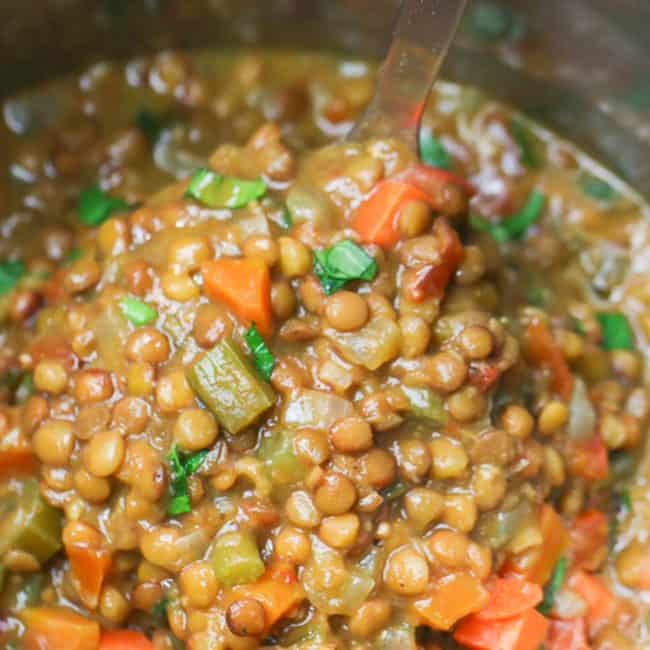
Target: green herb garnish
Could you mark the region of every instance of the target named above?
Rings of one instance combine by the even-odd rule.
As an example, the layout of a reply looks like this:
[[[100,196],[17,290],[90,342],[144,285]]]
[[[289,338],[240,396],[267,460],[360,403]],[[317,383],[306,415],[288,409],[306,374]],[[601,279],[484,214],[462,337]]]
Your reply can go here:
[[[84,224],[88,226],[96,226],[100,225],[110,217],[114,212],[121,211],[126,211],[130,208],[127,203],[121,199],[112,197],[97,186],[85,188],[80,194],[78,202],[78,210],[79,220]]]
[[[544,598],[538,609],[542,614],[547,615],[551,612],[555,599],[563,584],[566,576],[568,565],[568,561],[566,557],[562,557],[555,566],[551,577],[544,589]]]
[[[571,326],[574,331],[581,336],[586,336],[587,332],[583,322],[579,319],[574,316],[571,316],[570,319]]]
[[[163,596],[159,601],[154,604],[151,610],[152,617],[155,619],[158,624],[163,625],[167,624],[167,608],[169,604],[169,599],[167,596]]]
[[[0,296],[8,293],[13,290],[18,282],[25,272],[25,268],[22,261],[6,261],[1,263],[0,264]]]
[[[625,514],[632,513],[633,511],[633,505],[631,497],[629,490],[626,489],[619,493],[618,495],[620,503],[624,510]]]
[[[513,119],[510,123],[510,132],[518,147],[520,154],[521,162],[527,167],[534,170],[540,166],[540,162],[538,154],[536,150],[533,137],[529,129],[523,123]]]
[[[634,335],[630,325],[625,315],[619,312],[601,312],[597,314],[597,319],[600,325],[602,333],[602,347],[606,350],[610,351],[617,350],[634,350]]]
[[[420,157],[424,163],[433,167],[445,170],[449,169],[451,165],[451,159],[446,149],[440,140],[432,133],[426,134],[421,129],[419,142],[420,152]]]
[[[408,485],[402,482],[398,481],[390,485],[380,492],[382,496],[386,501],[392,501],[397,499],[404,495],[408,491],[409,487]]]
[[[266,380],[270,381],[273,369],[275,365],[275,358],[268,347],[254,324],[247,330],[244,337],[253,356],[253,361],[255,366]]]
[[[191,512],[191,504],[188,483],[188,478],[198,470],[208,453],[207,449],[194,454],[188,455],[178,451],[177,446],[173,446],[168,458],[172,469],[171,497],[168,507],[168,512],[169,516],[175,516]]]
[[[494,223],[484,218],[474,215],[470,215],[470,224],[476,229],[480,231],[489,233],[495,240],[500,243],[521,239],[530,227],[537,222],[541,215],[546,203],[546,198],[544,194],[537,190],[533,190],[522,210],[510,217],[498,223]]]
[[[356,280],[372,281],[378,273],[378,268],[374,259],[367,254],[365,250],[350,240],[345,240],[332,247],[314,252],[314,272],[319,279],[326,295],[330,295],[345,286],[349,281]]]
[[[224,176],[206,168],[201,168],[193,174],[185,196],[198,201],[204,205],[213,209],[226,208],[234,209],[244,207],[262,197],[266,193],[267,187],[264,181],[260,179],[255,181],[246,180],[233,177]]]
[[[588,196],[600,202],[606,203],[611,201],[617,196],[617,192],[605,181],[587,172],[582,172],[579,176],[578,183],[583,192]]]
[[[137,299],[130,297],[124,297],[120,302],[120,307],[126,318],[133,324],[139,327],[150,324],[158,318],[158,313],[156,309],[145,303]]]
[[[293,225],[293,219],[289,208],[285,206],[282,213],[282,222],[284,226],[287,230],[291,229]]]

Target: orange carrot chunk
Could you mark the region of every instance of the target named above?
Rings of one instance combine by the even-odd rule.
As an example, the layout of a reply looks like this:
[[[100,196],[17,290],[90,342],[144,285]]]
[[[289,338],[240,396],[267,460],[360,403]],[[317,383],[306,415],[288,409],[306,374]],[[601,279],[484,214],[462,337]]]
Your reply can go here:
[[[587,640],[587,633],[585,619],[580,618],[571,620],[555,620],[551,622],[548,637],[545,643],[546,650],[591,650]]]
[[[431,196],[411,183],[393,180],[386,180],[379,183],[372,192],[362,203],[357,210],[352,222],[352,228],[358,232],[363,242],[368,243],[373,243],[384,248],[390,248],[398,242],[400,237],[398,221],[402,209],[407,203],[418,200],[428,203],[433,207]]]
[[[454,633],[454,638],[457,642],[470,650],[538,650],[546,637],[549,624],[546,618],[534,609],[529,609],[515,617],[499,620],[485,620],[476,615],[469,616],[461,622]]]
[[[219,260],[207,262],[202,265],[202,273],[206,294],[212,299],[226,305],[247,325],[254,323],[262,335],[271,335],[273,327],[271,304],[271,283],[269,269],[261,260],[253,259],[236,259],[224,258]]]
[[[35,458],[30,449],[19,448],[13,449],[4,449],[0,450],[0,478],[8,478],[35,474],[37,465]]]
[[[108,631],[103,633],[100,641],[99,650],[154,650],[154,644],[142,633],[130,630],[118,630],[116,631]]]
[[[527,350],[530,361],[536,365],[550,370],[552,388],[561,398],[567,401],[571,398],[573,387],[573,376],[560,348],[553,338],[549,329],[544,323],[534,322],[528,326],[527,335]]]
[[[595,571],[601,564],[606,553],[609,536],[609,525],[607,516],[602,510],[590,509],[577,516],[570,528],[572,566],[576,568]]]
[[[608,451],[600,433],[598,431],[590,438],[584,441],[579,441],[571,445],[571,452],[569,460],[571,468],[574,474],[583,478],[589,481],[598,481],[606,479],[609,474],[609,462]]]
[[[34,608],[27,608],[20,613],[20,617],[26,628],[24,642],[25,650],[98,650],[100,637],[100,627],[98,623],[82,616],[68,609],[49,607],[38,607]]]
[[[254,583],[235,587],[231,591],[236,598],[247,597],[255,599],[265,608],[267,628],[271,627],[305,599],[305,594],[303,589],[296,577],[293,566],[284,562],[277,562],[267,570],[265,574]]]
[[[482,620],[499,620],[513,617],[522,614],[527,610],[535,608],[543,599],[543,589],[537,584],[515,576],[510,577],[498,578],[494,583],[487,606],[475,615]]]
[[[89,609],[95,609],[98,604],[103,584],[112,564],[112,555],[107,549],[91,548],[84,546],[72,545],[66,547],[66,553],[69,559],[72,578],[80,598],[84,605]]]
[[[428,596],[415,602],[413,608],[424,624],[438,630],[448,630],[460,619],[483,608],[489,600],[489,594],[478,579],[471,574],[461,573],[451,574],[438,581]]]
[[[539,522],[543,543],[538,547],[537,552],[526,556],[523,560],[515,559],[508,565],[506,573],[513,572],[522,576],[527,580],[542,586],[546,584],[550,578],[555,567],[560,559],[565,553],[569,545],[569,536],[562,519],[550,505],[544,504],[541,509]]]
[[[590,631],[594,631],[600,628],[604,624],[611,621],[616,609],[616,600],[614,596],[605,586],[600,579],[583,571],[576,571],[569,578],[568,584],[569,588],[580,596],[586,603],[588,608],[587,621]]]

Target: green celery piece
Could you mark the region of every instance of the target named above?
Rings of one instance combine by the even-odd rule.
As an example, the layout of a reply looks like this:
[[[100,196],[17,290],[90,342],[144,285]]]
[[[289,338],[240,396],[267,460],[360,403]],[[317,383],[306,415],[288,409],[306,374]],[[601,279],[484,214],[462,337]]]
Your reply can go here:
[[[568,561],[566,557],[561,557],[554,569],[551,577],[544,589],[544,598],[542,603],[538,606],[538,610],[545,615],[550,614],[554,604],[555,599],[563,584],[565,579],[568,567]]]
[[[212,554],[212,560],[217,579],[228,588],[236,585],[253,583],[265,573],[265,566],[254,538],[251,533],[242,531],[225,533],[216,538]]]
[[[274,357],[255,325],[253,324],[247,331],[244,336],[247,344],[253,356],[254,365],[266,380],[270,381],[272,373],[276,362]]]
[[[120,307],[126,318],[133,324],[137,326],[143,326],[148,325],[155,321],[158,317],[158,313],[156,309],[137,299],[130,297],[124,297],[120,302]]]
[[[3,497],[0,501],[0,556],[4,556],[8,550],[19,550],[29,552],[43,564],[61,549],[61,513],[50,505],[41,497],[36,480],[29,479],[22,482],[16,492]]]
[[[258,453],[258,457],[264,464],[269,477],[275,484],[288,485],[296,483],[304,479],[308,467],[296,455],[293,449],[293,436],[288,430],[276,430],[262,440]]]
[[[427,419],[437,424],[442,425],[446,424],[447,420],[447,414],[445,410],[443,399],[431,390],[426,388],[402,386],[402,390],[409,401],[412,413],[417,417]]]
[[[419,144],[420,150],[420,156],[423,162],[428,165],[440,169],[449,170],[451,166],[451,160],[449,154],[440,140],[433,134],[426,134],[421,130],[420,140]]]
[[[523,208],[516,214],[498,223],[493,223],[483,218],[476,215],[470,215],[470,224],[477,230],[489,233],[498,243],[504,243],[509,241],[521,239],[527,231],[540,217],[544,209],[546,202],[546,198],[544,194],[538,190],[534,190],[529,197]]]
[[[259,199],[266,193],[267,187],[263,180],[250,181],[233,177],[224,176],[206,168],[201,168],[193,175],[185,196],[193,199],[213,209],[226,208],[235,209],[243,207]]]
[[[8,293],[13,290],[18,282],[25,272],[25,268],[22,261],[8,261],[0,263],[0,296]]]
[[[578,183],[584,194],[600,202],[607,203],[612,201],[617,197],[617,193],[615,189],[604,180],[588,172],[582,171],[578,178]]]
[[[78,203],[78,212],[79,220],[84,224],[88,226],[96,226],[100,225],[110,217],[113,212],[120,211],[126,211],[130,208],[127,203],[121,199],[113,197],[102,190],[97,185],[83,189],[79,196]]]
[[[524,124],[517,120],[510,121],[510,131],[519,149],[522,163],[530,169],[536,169],[540,167],[540,161],[531,132]]]
[[[349,281],[356,280],[372,281],[378,273],[378,268],[374,259],[367,254],[365,250],[350,240],[344,240],[330,248],[314,251],[314,272],[319,279],[327,296],[344,287]]]
[[[633,350],[635,346],[634,343],[634,335],[627,319],[625,315],[619,312],[598,312],[597,318],[603,334],[602,345],[604,349],[609,351],[618,350]]]
[[[276,396],[272,388],[265,382],[260,379],[249,361],[230,339],[224,339],[190,367],[188,374],[188,381],[197,395],[214,414],[225,429],[233,434],[238,433],[257,420],[261,415],[275,404]]]

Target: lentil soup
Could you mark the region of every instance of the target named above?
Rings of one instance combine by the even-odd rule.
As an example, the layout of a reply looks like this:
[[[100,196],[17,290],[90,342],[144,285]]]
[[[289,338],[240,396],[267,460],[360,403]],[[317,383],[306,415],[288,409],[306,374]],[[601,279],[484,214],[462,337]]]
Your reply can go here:
[[[1,132],[0,347],[0,637],[5,648],[52,650],[246,650],[260,647],[408,649],[597,650],[636,648],[648,643],[643,595],[650,587],[650,503],[644,486],[650,470],[642,452],[650,409],[644,358],[650,339],[650,241],[646,207],[631,190],[565,141],[472,89],[439,82],[425,115],[419,162],[396,141],[339,142],[373,93],[375,67],[369,63],[324,54],[253,52],[192,55],[167,52],[124,64],[108,63],[5,102]]]

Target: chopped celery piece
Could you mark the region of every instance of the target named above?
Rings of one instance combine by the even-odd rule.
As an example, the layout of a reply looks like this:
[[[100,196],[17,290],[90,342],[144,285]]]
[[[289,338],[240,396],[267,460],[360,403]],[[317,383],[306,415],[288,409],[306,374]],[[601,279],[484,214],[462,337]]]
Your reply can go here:
[[[52,557],[61,547],[61,516],[60,512],[48,504],[40,495],[37,482],[33,480],[25,480],[19,484],[19,489],[14,493],[3,498],[0,502],[0,557],[10,550],[21,550],[31,554],[43,563]]]
[[[437,424],[444,425],[447,421],[447,414],[444,407],[444,402],[442,398],[431,390],[427,388],[402,386],[402,390],[409,401],[412,413],[417,417],[427,419]]]
[[[272,432],[270,436],[264,438],[259,449],[258,456],[264,463],[270,479],[277,484],[286,485],[298,482],[304,478],[307,468],[304,462],[297,457],[293,448],[293,435],[287,430],[277,430]]]
[[[276,397],[272,388],[261,379],[246,357],[230,339],[224,339],[198,361],[192,365],[188,372],[188,381],[197,395],[214,414],[225,429],[231,433],[236,434],[254,422],[266,411],[274,405]]]
[[[126,318],[133,324],[137,326],[143,326],[148,325],[155,321],[158,317],[157,310],[144,302],[140,300],[126,296],[120,302],[120,307]]]
[[[450,156],[442,143],[433,133],[427,135],[421,128],[419,141],[420,155],[423,162],[428,165],[438,169],[449,170],[451,166]]]
[[[234,209],[244,207],[264,196],[267,188],[263,180],[251,181],[233,177],[224,176],[208,169],[203,168],[196,171],[192,177],[186,196],[214,209],[227,208]]]
[[[602,333],[602,345],[605,350],[633,350],[635,346],[634,343],[634,335],[628,320],[624,314],[617,312],[598,312],[597,317]]]
[[[248,584],[254,582],[264,574],[265,566],[260,556],[259,549],[251,533],[240,531],[223,534],[217,537],[212,554],[212,559],[217,579],[223,584],[228,587],[241,584]]]

